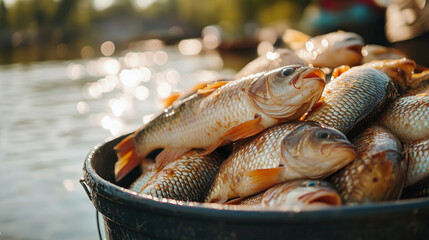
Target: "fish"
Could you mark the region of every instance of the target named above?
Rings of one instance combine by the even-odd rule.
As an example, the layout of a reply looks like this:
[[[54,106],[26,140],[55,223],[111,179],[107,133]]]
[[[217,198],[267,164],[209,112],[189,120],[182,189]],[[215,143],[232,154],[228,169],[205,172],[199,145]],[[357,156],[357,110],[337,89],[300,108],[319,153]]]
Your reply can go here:
[[[114,147],[119,160],[115,163],[115,175],[116,181],[121,179],[140,163],[143,158],[152,151],[161,148],[165,149],[155,158],[157,168],[161,168],[179,156],[194,148],[203,148],[207,154],[224,144],[254,135],[269,127],[282,122],[293,121],[300,118],[307,111],[319,100],[325,85],[325,74],[319,69],[305,66],[292,65],[249,76],[238,80],[225,82],[217,82],[203,89],[180,102],[167,108],[159,115],[123,140]]]
[[[333,128],[324,127],[317,123],[309,122],[295,121],[274,126],[255,136],[250,139],[246,139],[245,143],[237,144],[232,153],[222,164],[206,197],[205,202],[218,203],[231,203],[265,190],[274,185],[287,181],[302,178],[316,179],[325,177],[343,167],[354,160],[356,154],[353,146],[347,139],[345,135]]]
[[[377,69],[382,71],[388,75],[395,84],[399,92],[400,93],[404,93],[409,87],[409,86],[413,84],[413,80],[412,76],[414,71],[416,67],[416,63],[412,60],[407,58],[403,58],[399,59],[374,61],[362,65],[362,67],[367,67]]]
[[[420,182],[425,179],[428,179],[429,173],[429,137],[427,138],[412,142],[404,143],[404,146],[407,152],[409,161],[408,166],[407,178],[405,186],[408,187]]]
[[[287,29],[282,37],[283,41],[292,49],[294,50],[296,54],[308,64],[315,67],[321,67],[334,68],[343,65],[347,65],[352,66],[360,64],[363,56],[361,51],[363,46],[365,45],[364,40],[358,34],[350,32],[339,31],[313,37],[299,31],[291,29]]]
[[[281,67],[289,65],[306,65],[304,61],[297,56],[292,50],[284,48],[280,48],[272,52],[268,52],[264,55],[257,58],[253,60],[247,64],[237,73],[233,76],[229,77],[219,77],[219,79],[215,79],[207,82],[202,82],[198,83],[188,90],[184,91],[176,91],[172,93],[168,98],[163,99],[163,104],[165,108],[173,104],[174,101],[183,99],[191,95],[199,90],[204,88],[211,84],[221,81],[231,81],[252,75],[260,72],[264,72],[272,70]]]
[[[284,48],[280,48],[272,52],[268,52],[264,55],[257,58],[253,60],[247,64],[236,74],[235,74],[234,78],[237,79],[261,72],[270,70],[289,65],[305,65],[307,64],[292,51],[292,50]]]
[[[407,55],[403,52],[395,48],[387,47],[375,44],[366,44],[362,49],[362,53],[363,57],[361,63],[362,64],[368,63],[375,60],[391,60],[396,59],[407,58]]]
[[[155,161],[151,159],[145,159],[140,163],[141,174],[137,179],[133,181],[128,189],[133,190],[131,191],[139,192],[146,182],[157,172],[155,166]]]
[[[407,90],[406,90],[405,94],[429,94],[429,69],[418,73],[414,73],[411,78],[410,83]]]
[[[157,171],[141,188],[138,192],[140,194],[146,194],[154,197],[171,199],[185,201],[192,201],[199,202],[203,201],[208,189],[222,162],[226,158],[216,150],[208,155],[204,155],[202,150],[191,150],[167,165],[162,169]]]
[[[379,121],[382,125],[394,133],[398,137],[401,142],[411,142],[427,138],[429,138],[429,96],[425,94],[418,94],[416,95],[403,96],[390,103],[386,109],[381,115]]]
[[[399,94],[395,85],[391,79],[390,75],[397,77],[395,70],[399,72],[409,71],[408,62],[400,62],[394,67],[388,67],[391,62],[382,62],[372,63],[372,65],[363,65],[350,68],[345,66],[335,69],[333,75],[334,78],[327,84],[323,92],[321,99],[312,110],[309,111],[304,118],[305,120],[318,122],[335,128],[351,137],[357,134],[359,130],[367,123],[375,119],[388,103],[397,98]],[[384,63],[386,63],[386,69],[392,70],[387,73],[371,66],[376,66],[381,69]]]
[[[341,206],[342,204],[341,196],[339,194],[331,184],[322,180],[298,179],[275,185],[267,190],[252,196],[246,198],[236,204],[241,205],[248,205],[281,210],[291,210],[296,211],[321,209],[334,206]]]
[[[329,177],[328,181],[332,183],[339,192],[345,204],[361,204],[379,202],[398,199],[402,191],[405,182],[408,162],[401,143],[394,134],[385,128],[377,125],[372,125],[364,130],[364,131],[352,139],[352,143],[356,146],[357,156],[355,160],[340,170]]]

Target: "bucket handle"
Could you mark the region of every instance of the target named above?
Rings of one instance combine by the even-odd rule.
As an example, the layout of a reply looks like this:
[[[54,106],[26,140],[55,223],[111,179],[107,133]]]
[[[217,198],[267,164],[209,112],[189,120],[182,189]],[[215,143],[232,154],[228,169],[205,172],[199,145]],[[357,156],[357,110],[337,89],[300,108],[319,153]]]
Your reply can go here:
[[[91,201],[92,201],[92,197],[91,192],[90,192],[86,183],[84,179],[85,178],[81,178],[79,181],[80,185],[81,184],[90,200]]]
[[[84,189],[91,202],[92,202],[92,197],[91,193],[88,188],[88,186],[83,178],[82,177],[79,181],[82,186]],[[96,211],[96,219],[97,227],[98,231],[99,239],[102,240],[101,229],[100,231],[99,217],[99,213],[97,209],[95,209]]]

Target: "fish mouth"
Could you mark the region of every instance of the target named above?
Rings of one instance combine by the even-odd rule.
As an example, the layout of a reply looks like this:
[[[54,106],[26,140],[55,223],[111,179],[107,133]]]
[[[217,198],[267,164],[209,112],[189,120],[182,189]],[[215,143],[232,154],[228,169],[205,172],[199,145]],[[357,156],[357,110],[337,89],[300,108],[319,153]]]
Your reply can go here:
[[[344,142],[332,146],[326,145],[328,146],[323,146],[322,149],[321,153],[325,155],[325,156],[329,156],[330,162],[329,160],[329,165],[331,166],[329,171],[323,175],[329,175],[335,172],[341,168],[345,166],[356,159],[357,155],[356,151],[355,146],[350,143]],[[322,174],[317,175],[315,172],[314,175],[316,177],[320,177],[321,175]]]
[[[312,68],[306,70],[300,74],[294,77],[292,81],[291,82],[293,86],[297,89],[299,89],[302,87],[298,87],[297,84],[300,81],[305,80],[303,79],[308,80],[305,82],[311,81],[309,80],[318,81],[324,84],[326,83],[325,77],[326,79],[325,73],[320,69],[316,68]]]
[[[322,70],[317,68],[312,68],[314,69],[309,69],[303,72],[300,76],[300,78],[310,80],[308,79],[316,80],[320,81],[325,82],[325,78],[326,78],[325,74]]]
[[[354,44],[352,45],[347,47],[348,51],[349,49],[350,51],[360,55],[362,54],[362,45],[358,44]]]
[[[332,149],[344,151],[351,153],[351,154],[356,156],[356,147],[348,141],[346,140],[342,141],[339,141],[333,144],[327,144],[323,146],[322,145],[321,152],[323,155],[328,154],[332,151]]]
[[[350,143],[348,143],[344,142],[339,144],[334,147],[336,150],[340,150],[343,152],[342,156],[344,156],[342,160],[348,159],[352,159],[349,162],[353,161],[357,156],[356,147]]]
[[[325,189],[321,189],[316,191],[308,193],[300,197],[300,201],[301,200],[306,203],[306,207],[317,208],[329,206],[340,206],[342,203],[340,195],[336,192],[331,190]]]
[[[269,88],[265,82],[264,85],[265,87],[260,91],[264,94],[253,93],[255,92],[248,90],[247,94],[250,98],[250,103],[260,111],[280,121],[284,121],[290,119],[296,119],[300,117],[312,107],[319,99],[322,94],[326,82],[324,73],[321,69],[305,67],[301,67],[302,69],[300,73],[293,76],[287,86],[288,91],[287,94],[283,93],[277,93]]]

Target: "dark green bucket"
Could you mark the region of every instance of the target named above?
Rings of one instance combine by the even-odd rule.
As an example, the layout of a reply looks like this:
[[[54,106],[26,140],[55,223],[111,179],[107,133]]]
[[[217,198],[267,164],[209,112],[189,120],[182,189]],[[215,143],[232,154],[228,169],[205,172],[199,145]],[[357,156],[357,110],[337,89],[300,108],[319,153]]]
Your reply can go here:
[[[114,177],[113,166],[117,160],[113,147],[126,136],[118,138],[96,146],[89,154],[84,162],[83,171],[84,178],[82,182],[94,206],[103,217],[106,239],[277,239],[424,239],[429,239],[429,198],[411,199],[384,203],[355,206],[337,207],[316,211],[289,212],[261,211],[249,209],[238,209],[215,204],[188,203],[138,196],[120,186],[126,186],[139,175],[136,171],[118,185],[112,184]]]

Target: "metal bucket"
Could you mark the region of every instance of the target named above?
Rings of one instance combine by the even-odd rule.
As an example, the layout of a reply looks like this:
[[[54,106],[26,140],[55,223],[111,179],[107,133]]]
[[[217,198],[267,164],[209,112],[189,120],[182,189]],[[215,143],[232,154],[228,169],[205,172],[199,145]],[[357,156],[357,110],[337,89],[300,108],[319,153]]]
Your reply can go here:
[[[337,207],[316,211],[288,212],[264,211],[248,209],[241,209],[215,204],[188,203],[161,199],[154,199],[136,195],[124,188],[129,183],[138,176],[137,171],[118,185],[112,183],[114,178],[113,166],[117,159],[113,148],[124,136],[118,138],[96,146],[88,155],[83,166],[83,184],[85,188],[89,188],[88,194],[95,207],[103,216],[104,226],[107,239],[278,239],[417,239],[429,239],[429,198],[411,199],[377,204]]]

